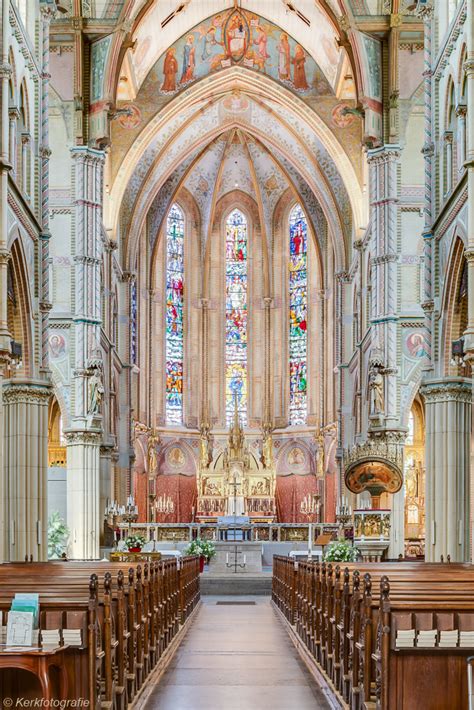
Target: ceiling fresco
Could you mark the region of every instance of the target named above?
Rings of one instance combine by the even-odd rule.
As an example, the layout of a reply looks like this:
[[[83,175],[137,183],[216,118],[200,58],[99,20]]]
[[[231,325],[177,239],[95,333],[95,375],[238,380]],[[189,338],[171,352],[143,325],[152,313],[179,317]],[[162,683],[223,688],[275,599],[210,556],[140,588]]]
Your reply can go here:
[[[243,17],[242,37],[238,27],[232,29],[227,21],[235,15],[234,0],[191,0],[182,11],[167,24],[167,32],[160,32],[161,23],[168,18],[173,7],[168,3],[157,2],[152,6],[134,32],[135,45],[129,56],[134,75],[132,80],[139,88],[153,66],[159,61],[162,69],[167,51],[172,46],[176,46],[176,59],[178,66],[176,73],[177,83],[182,79],[182,50],[189,35],[193,35],[195,71],[209,71],[211,64],[227,60],[253,63],[253,68],[277,75],[280,65],[280,58],[284,59],[285,51],[279,52],[276,47],[280,42],[282,33],[287,35],[290,48],[290,65],[297,44],[303,47],[307,56],[305,69],[308,74],[310,56],[333,90],[337,77],[341,59],[345,52],[336,44],[336,32],[324,11],[312,0],[299,0],[299,7],[309,21],[309,27],[288,10],[280,0],[266,0],[264,4],[250,0],[242,0],[239,4],[239,13]],[[260,15],[263,9],[266,15],[273,18],[273,23]],[[166,37],[172,39],[166,43]],[[294,71],[294,64],[289,68]],[[285,62],[281,66],[283,72]]]

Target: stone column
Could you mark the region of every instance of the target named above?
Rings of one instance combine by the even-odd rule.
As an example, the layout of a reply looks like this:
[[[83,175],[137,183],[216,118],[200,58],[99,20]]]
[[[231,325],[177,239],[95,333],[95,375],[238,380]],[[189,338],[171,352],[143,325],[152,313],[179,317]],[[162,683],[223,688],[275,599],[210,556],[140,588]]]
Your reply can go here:
[[[271,313],[272,297],[264,297],[264,384],[264,397],[263,420],[264,425],[273,424],[273,416],[271,394],[271,381],[272,377],[271,356]]]
[[[100,271],[102,244],[102,201],[104,153],[82,145],[72,150],[75,193],[74,251],[75,271],[74,314],[73,323],[75,357],[71,390],[71,426],[66,433],[67,443],[67,481],[68,525],[71,531],[70,555],[76,558],[97,558],[99,554],[100,520],[99,510],[100,500],[100,447],[102,439],[102,419],[99,408],[92,405],[89,389],[89,379],[94,369],[99,373],[102,356],[100,344],[101,307],[100,300]]]
[[[428,380],[421,389],[425,402],[426,414],[426,480],[425,501],[426,523],[426,541],[425,560],[431,562],[439,562],[442,554],[446,560],[449,554],[452,561],[463,561],[469,559],[469,489],[470,485],[469,472],[472,385],[469,380],[462,378]]]
[[[4,450],[2,390],[1,384],[10,360],[10,334],[8,330],[7,313],[7,279],[9,255],[8,246],[8,174],[11,169],[9,150],[9,118],[8,114],[9,96],[9,82],[12,71],[8,56],[9,44],[9,16],[10,4],[9,0],[4,0],[1,9],[1,38],[0,83],[1,96],[0,109],[1,113],[0,130],[0,560],[8,558],[7,530],[8,512],[6,504],[6,471],[4,467],[5,458]]]
[[[474,113],[474,0],[467,0],[467,15],[466,22],[467,44],[467,57],[464,66],[466,78],[467,113],[469,117],[467,124],[466,157],[466,165],[468,173],[468,191],[467,248],[465,253],[468,263],[468,325],[464,335],[464,345],[467,357],[474,366],[474,123],[473,119]],[[470,494],[472,502],[470,512],[471,554],[471,560],[474,560],[474,432],[471,432]]]
[[[101,434],[100,430],[73,431],[66,434],[67,446],[67,500],[68,524],[70,531],[70,542],[68,550],[69,556],[74,559],[98,559],[101,523],[100,496],[100,453]]]
[[[398,352],[397,348],[398,322],[397,307],[398,279],[397,249],[398,229],[398,184],[400,149],[398,145],[386,145],[380,148],[368,151],[368,160],[370,171],[370,202],[373,224],[372,251],[373,282],[374,286],[372,293],[373,304],[372,335],[372,349],[381,355],[384,365],[385,385],[384,418],[386,428],[396,427],[399,421],[398,404]]]
[[[209,300],[206,298],[201,298],[201,339],[202,386],[201,389],[201,420],[200,424],[210,425],[208,381],[208,366],[209,340]]]
[[[4,466],[4,485],[6,528],[6,559],[23,561],[26,555],[32,555],[34,560],[47,560],[47,487],[48,409],[50,389],[44,382],[10,381],[4,385],[3,392],[5,451]]]
[[[17,139],[17,122],[20,117],[20,113],[16,107],[10,107],[8,115],[9,115],[9,152],[12,168],[12,172],[13,176],[16,176],[16,161]]]

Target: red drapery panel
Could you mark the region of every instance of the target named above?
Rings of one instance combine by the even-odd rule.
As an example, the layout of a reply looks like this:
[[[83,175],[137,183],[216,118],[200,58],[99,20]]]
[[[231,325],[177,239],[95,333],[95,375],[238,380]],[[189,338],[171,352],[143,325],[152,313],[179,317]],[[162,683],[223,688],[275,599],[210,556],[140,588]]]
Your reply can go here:
[[[291,474],[287,476],[277,476],[276,491],[276,502],[278,522],[293,523],[303,523],[308,522],[308,516],[300,512],[301,503],[307,494],[314,495],[318,494],[318,485],[316,477],[312,475]]]

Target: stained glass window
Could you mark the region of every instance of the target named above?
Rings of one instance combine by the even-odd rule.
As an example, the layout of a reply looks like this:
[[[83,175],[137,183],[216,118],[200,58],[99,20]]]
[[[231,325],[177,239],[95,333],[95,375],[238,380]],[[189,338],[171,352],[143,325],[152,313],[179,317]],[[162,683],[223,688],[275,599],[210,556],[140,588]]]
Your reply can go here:
[[[296,205],[291,212],[289,221],[290,241],[289,268],[289,357],[290,391],[289,421],[290,425],[305,424],[307,411],[307,259],[307,224],[305,216],[300,205]]]
[[[184,295],[184,215],[178,206],[174,204],[170,209],[167,220],[166,245],[166,422],[170,424],[181,424],[183,417],[183,317]]]
[[[229,216],[226,223],[226,316],[225,359],[226,363],[225,380],[226,419],[228,424],[232,422],[236,398],[241,422],[246,425],[247,415],[247,265],[247,223],[245,217],[239,210],[235,209]]]

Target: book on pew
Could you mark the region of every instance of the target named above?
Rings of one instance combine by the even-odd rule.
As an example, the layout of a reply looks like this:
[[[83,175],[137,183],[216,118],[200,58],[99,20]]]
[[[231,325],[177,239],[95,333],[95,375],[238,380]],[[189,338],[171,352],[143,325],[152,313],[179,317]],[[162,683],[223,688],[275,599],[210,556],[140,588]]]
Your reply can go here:
[[[437,629],[431,630],[419,630],[417,638],[417,647],[425,647],[427,648],[436,646],[437,636]]]
[[[457,647],[459,634],[458,630],[452,630],[450,631],[440,631],[439,638],[438,646],[442,648],[448,648]]]
[[[35,593],[16,593],[11,605],[11,610],[22,612],[31,612],[34,618],[33,623],[33,628],[37,629],[39,625],[39,594]]]
[[[63,641],[65,645],[76,647],[81,647],[83,644],[82,633],[82,629],[63,629]]]
[[[464,648],[474,648],[474,631],[459,631],[459,647]]]
[[[405,647],[409,648],[414,646],[415,638],[415,629],[408,629],[406,630],[398,630],[396,640],[396,647],[399,648],[405,648]]]
[[[47,647],[51,648],[52,647],[56,647],[60,646],[61,639],[60,638],[60,629],[46,630],[46,629],[41,631],[41,636],[42,644],[43,648]]]

